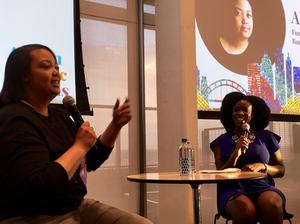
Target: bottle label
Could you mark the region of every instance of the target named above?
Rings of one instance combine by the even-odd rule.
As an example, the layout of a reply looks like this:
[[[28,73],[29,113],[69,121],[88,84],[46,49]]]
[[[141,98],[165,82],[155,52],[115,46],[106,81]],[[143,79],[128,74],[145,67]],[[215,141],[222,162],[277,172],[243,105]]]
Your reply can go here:
[[[180,175],[188,175],[190,171],[190,165],[189,165],[190,163],[188,158],[181,158],[180,161]]]

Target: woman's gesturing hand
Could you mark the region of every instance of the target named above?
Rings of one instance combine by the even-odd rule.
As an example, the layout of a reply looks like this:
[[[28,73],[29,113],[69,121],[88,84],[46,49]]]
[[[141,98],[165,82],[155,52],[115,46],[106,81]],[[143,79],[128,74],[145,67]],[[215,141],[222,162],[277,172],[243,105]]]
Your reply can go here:
[[[117,99],[113,109],[113,122],[116,126],[116,127],[120,129],[130,121],[132,117],[130,107],[129,99],[127,97],[126,99],[122,105],[120,105],[120,101],[121,100]]]

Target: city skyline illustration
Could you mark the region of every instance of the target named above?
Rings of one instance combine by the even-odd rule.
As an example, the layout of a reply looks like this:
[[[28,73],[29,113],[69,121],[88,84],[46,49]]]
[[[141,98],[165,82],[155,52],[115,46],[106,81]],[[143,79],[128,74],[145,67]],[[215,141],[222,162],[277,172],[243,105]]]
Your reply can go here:
[[[219,110],[219,107],[212,107],[210,104],[217,103],[213,105],[220,105],[223,97],[229,92],[238,91],[248,95],[255,95],[264,99],[273,113],[300,114],[300,65],[293,65],[292,59],[288,52],[285,57],[282,48],[278,48],[275,53],[274,62],[273,64],[267,51],[263,53],[259,63],[256,62],[247,64],[247,75],[248,85],[246,89],[237,82],[230,79],[220,79],[210,84],[208,84],[206,75],[201,73],[198,68],[196,69],[197,81],[197,102],[198,110]]]

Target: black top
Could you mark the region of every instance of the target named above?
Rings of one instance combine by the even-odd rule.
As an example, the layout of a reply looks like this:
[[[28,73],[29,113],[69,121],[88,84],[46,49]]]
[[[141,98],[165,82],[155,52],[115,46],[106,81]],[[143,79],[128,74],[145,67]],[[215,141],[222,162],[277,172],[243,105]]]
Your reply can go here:
[[[68,177],[66,170],[60,164],[54,161],[73,145],[75,138],[77,128],[66,111],[53,105],[49,105],[49,116],[44,116],[36,112],[28,105],[21,103],[16,103],[5,106],[0,109],[0,215],[0,219],[27,214],[40,214],[57,215],[69,212],[77,208],[80,204],[84,196],[87,192],[86,188],[80,177],[79,168],[70,181]],[[97,169],[108,157],[112,150],[97,141],[96,145],[89,151],[86,157],[88,171]]]

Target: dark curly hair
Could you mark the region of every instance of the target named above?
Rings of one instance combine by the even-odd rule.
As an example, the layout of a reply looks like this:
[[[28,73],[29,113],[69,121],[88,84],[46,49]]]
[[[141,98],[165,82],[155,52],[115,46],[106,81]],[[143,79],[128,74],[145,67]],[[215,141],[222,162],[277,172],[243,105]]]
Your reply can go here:
[[[268,126],[270,117],[270,109],[262,98],[256,96],[250,95],[247,96],[240,92],[231,92],[226,95],[223,99],[221,107],[221,116],[220,120],[224,127],[227,132],[233,132],[234,128],[235,128],[234,123],[232,118],[233,108],[236,103],[241,100],[245,100],[249,102],[252,106],[252,118],[249,124],[251,128],[252,129],[258,131],[258,130],[262,130]]]
[[[271,112],[270,109],[266,103],[263,99],[257,96],[249,95],[248,97],[247,95],[247,99],[252,105],[252,118],[250,123],[250,127],[255,130],[262,130],[268,126],[270,120],[270,116]]]

